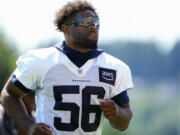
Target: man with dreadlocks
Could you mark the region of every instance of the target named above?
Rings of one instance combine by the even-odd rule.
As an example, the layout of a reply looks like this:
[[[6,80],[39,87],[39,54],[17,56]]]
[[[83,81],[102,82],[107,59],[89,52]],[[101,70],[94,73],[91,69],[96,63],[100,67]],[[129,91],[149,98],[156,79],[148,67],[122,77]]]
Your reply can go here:
[[[57,46],[36,50],[32,50],[18,58],[17,63],[17,67],[3,89],[1,99],[4,107],[9,115],[20,125],[22,129],[26,129],[30,135],[94,135],[101,135],[102,131],[104,117],[108,119],[112,127],[122,131],[127,129],[132,116],[132,112],[130,108],[127,90],[133,87],[130,69],[127,65],[120,60],[98,49],[97,40],[98,42],[99,24],[99,18],[95,10],[91,4],[86,1],[74,1],[66,4],[56,15],[55,24],[59,31],[63,32],[65,39],[62,43],[55,45]],[[29,117],[26,109],[21,100],[22,97],[31,92],[35,92],[36,98],[36,122]]]

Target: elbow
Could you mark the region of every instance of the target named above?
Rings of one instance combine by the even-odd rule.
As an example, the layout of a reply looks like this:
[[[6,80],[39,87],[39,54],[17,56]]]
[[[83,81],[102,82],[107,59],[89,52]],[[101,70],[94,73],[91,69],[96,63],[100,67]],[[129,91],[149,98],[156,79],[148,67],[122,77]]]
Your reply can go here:
[[[130,111],[128,120],[124,121],[124,123],[118,128],[120,131],[124,131],[128,129],[129,125],[133,115],[132,111]]]
[[[113,125],[112,127],[120,131],[126,131],[124,130],[128,129],[129,125],[127,124],[128,125],[115,126]]]
[[[125,125],[127,126],[123,126],[118,129],[121,131],[126,131],[124,130],[128,129],[129,125]]]
[[[120,125],[118,124],[111,124],[112,127],[120,131],[126,131],[124,130],[128,129],[129,125],[129,123],[125,123],[121,124]]]
[[[5,103],[9,96],[8,92],[4,89],[3,89],[1,93],[0,99],[0,103],[4,106]]]

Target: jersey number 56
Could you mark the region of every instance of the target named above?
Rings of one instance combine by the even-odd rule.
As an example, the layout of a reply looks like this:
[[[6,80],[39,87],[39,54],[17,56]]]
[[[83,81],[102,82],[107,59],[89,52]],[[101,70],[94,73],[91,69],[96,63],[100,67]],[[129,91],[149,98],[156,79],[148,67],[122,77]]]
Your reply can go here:
[[[80,107],[75,103],[67,102],[62,102],[62,95],[65,94],[80,94],[80,89],[78,85],[66,86],[68,85],[64,85],[62,86],[55,86],[53,87],[55,102],[54,110],[63,111],[70,111],[71,113],[70,119],[70,123],[63,123],[59,117],[54,117],[54,125],[57,130],[66,131],[73,131],[79,128]],[[97,95],[99,99],[100,98],[103,99],[105,95],[105,91],[103,87],[87,86],[82,89],[82,110],[81,123],[81,127],[84,132],[89,132],[96,131],[100,123],[101,114],[102,112],[99,105],[91,105],[91,95]],[[95,113],[95,119],[93,123],[91,123],[89,122],[90,118],[90,113]]]

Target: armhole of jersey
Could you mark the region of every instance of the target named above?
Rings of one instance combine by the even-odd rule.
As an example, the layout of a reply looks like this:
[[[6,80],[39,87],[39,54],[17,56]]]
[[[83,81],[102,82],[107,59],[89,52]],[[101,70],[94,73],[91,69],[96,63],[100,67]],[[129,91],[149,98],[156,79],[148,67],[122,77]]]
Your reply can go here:
[[[27,88],[16,78],[15,74],[12,74],[11,79],[13,84],[25,93],[31,93],[34,91],[32,90]]]
[[[117,95],[111,98],[118,106],[121,106],[125,104],[129,103],[129,97],[127,93],[127,90],[124,91]]]

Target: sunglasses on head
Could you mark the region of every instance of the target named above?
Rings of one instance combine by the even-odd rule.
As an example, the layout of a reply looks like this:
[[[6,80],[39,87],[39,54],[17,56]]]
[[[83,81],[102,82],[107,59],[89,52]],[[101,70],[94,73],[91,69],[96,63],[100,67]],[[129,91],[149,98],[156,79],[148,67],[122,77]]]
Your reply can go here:
[[[79,18],[76,20],[69,23],[67,24],[69,25],[74,24],[76,26],[80,26],[85,27],[94,26],[99,29],[99,21],[98,17],[83,17]]]

